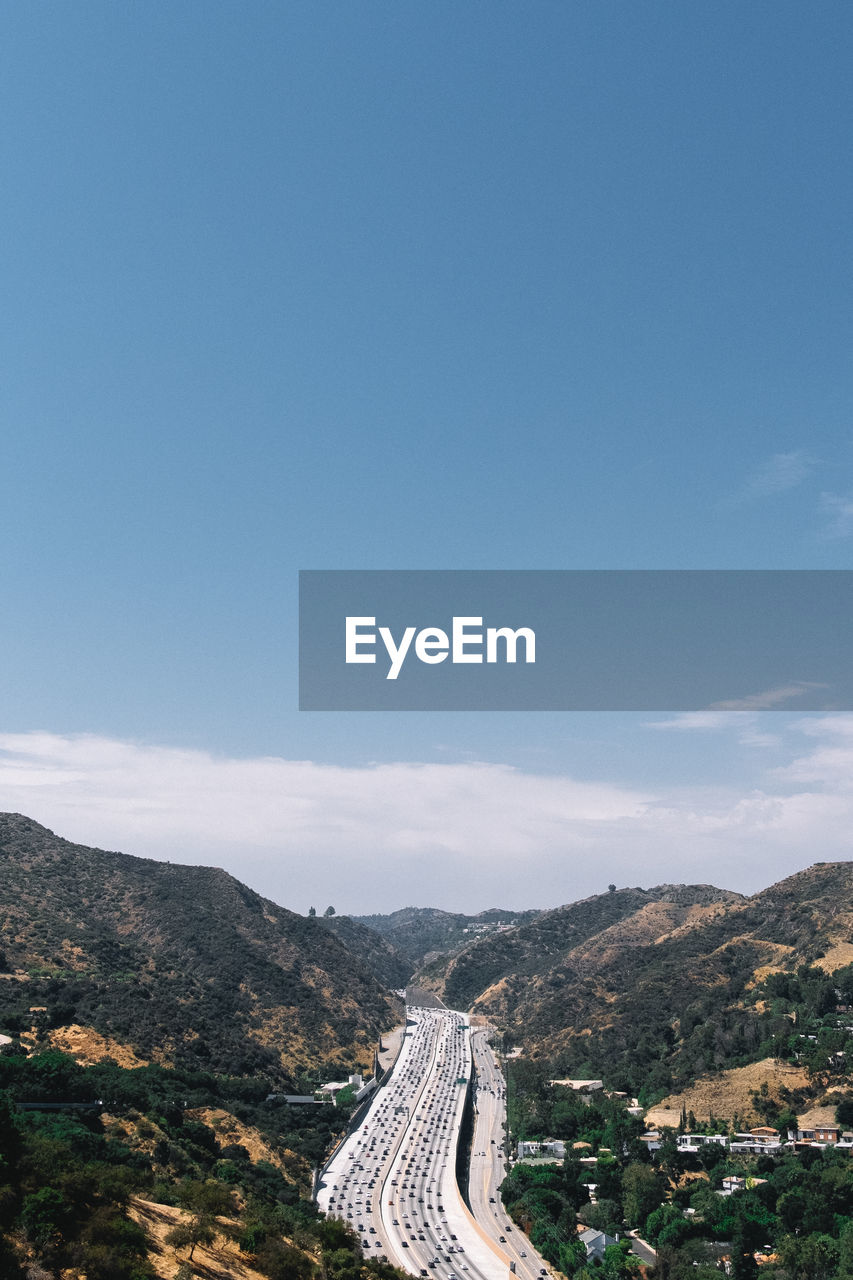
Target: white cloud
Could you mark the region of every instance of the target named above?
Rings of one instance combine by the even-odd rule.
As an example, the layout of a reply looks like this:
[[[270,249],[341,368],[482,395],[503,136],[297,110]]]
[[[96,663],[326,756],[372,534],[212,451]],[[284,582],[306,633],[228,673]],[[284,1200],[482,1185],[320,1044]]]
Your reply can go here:
[[[638,790],[521,772],[505,765],[477,763],[445,764],[396,763],[350,768],[274,758],[232,759],[193,750],[120,742],[92,736],[33,734],[0,734],[0,808],[21,810],[73,840],[176,861],[218,863],[254,884],[287,905],[298,893],[317,893],[324,882],[362,884],[358,894],[365,907],[374,863],[382,863],[385,875],[400,882],[400,868],[451,865],[475,880],[489,864],[521,864],[556,846],[582,848],[592,829],[637,816],[652,797]],[[430,880],[410,887],[408,896],[423,902],[451,898],[454,885]]]
[[[795,725],[796,745],[784,767],[745,779],[742,787],[637,787],[526,772],[501,764],[470,762],[447,764],[394,763],[349,768],[273,757],[235,759],[187,749],[46,733],[0,735],[0,808],[22,811],[74,841],[172,861],[220,865],[280,903],[304,912],[309,904],[366,912],[413,904],[472,910],[490,906],[558,905],[599,891],[609,882],[650,885],[662,881],[701,881],[752,891],[817,859],[847,858],[853,814],[853,717],[806,718]],[[654,728],[737,728],[738,734],[763,736],[758,716],[707,711],[660,722]]]

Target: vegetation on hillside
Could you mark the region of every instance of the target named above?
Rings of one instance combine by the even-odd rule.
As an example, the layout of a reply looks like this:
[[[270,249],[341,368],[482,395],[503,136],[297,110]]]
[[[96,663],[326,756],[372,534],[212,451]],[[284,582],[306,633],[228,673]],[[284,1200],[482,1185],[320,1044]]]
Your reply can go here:
[[[110,1063],[84,1068],[56,1050],[27,1057],[7,1050],[0,1058],[0,1274],[7,1280],[23,1278],[26,1268],[41,1267],[45,1276],[84,1273],[88,1280],[147,1280],[155,1274],[149,1255],[149,1240],[130,1212],[135,1197],[185,1209],[183,1218],[166,1239],[177,1257],[190,1266],[194,1250],[227,1231],[254,1267],[273,1280],[308,1280],[321,1275],[340,1280],[396,1277],[396,1271],[380,1262],[362,1260],[355,1236],[341,1223],[321,1218],[310,1199],[310,1172],[343,1124],[334,1107],[293,1107],[266,1101],[270,1083],[261,1079],[224,1077],[152,1066],[127,1070]],[[276,1160],[253,1159],[240,1143],[221,1143],[214,1128],[187,1115],[202,1107],[220,1108],[263,1135]],[[60,1110],[21,1109],[19,1104],[63,1104]],[[89,1108],[71,1109],[73,1103],[96,1103]]]
[[[409,976],[432,954],[443,956],[451,954],[479,938],[496,936],[502,926],[518,926],[542,914],[536,910],[512,911],[494,908],[472,915],[448,912],[435,908],[420,908],[408,907],[385,915],[379,914],[357,917],[357,921],[385,937],[407,961],[411,966]]]
[[[759,1272],[770,1280],[849,1280],[853,1275],[853,1159],[845,1152],[818,1148],[775,1156],[733,1154],[712,1143],[693,1153],[680,1149],[672,1133],[652,1158],[638,1138],[643,1126],[626,1112],[618,1100],[596,1095],[585,1097],[564,1088],[549,1086],[543,1064],[512,1063],[508,1101],[511,1132],[528,1140],[561,1137],[569,1147],[566,1159],[558,1164],[516,1164],[500,1189],[509,1213],[554,1266],[584,1280],[615,1280],[636,1270],[639,1262],[610,1245],[601,1264],[588,1264],[577,1244],[578,1221],[615,1238],[633,1228],[658,1251],[656,1274],[663,1280],[719,1280],[722,1270],[734,1280],[754,1280]],[[739,1178],[732,1192],[723,1181]],[[853,1109],[853,1093],[841,1104]]]
[[[78,1022],[131,1047],[142,1059],[233,1074],[269,1073],[283,1085],[306,1063],[337,1057],[343,1066],[368,1066],[379,1034],[400,1019],[400,1009],[364,963],[325,927],[270,902],[220,870],[162,863],[70,844],[25,817],[0,814],[0,949],[5,979],[0,982],[0,1032],[24,1032],[35,1021],[41,1031]],[[35,1020],[28,1015],[33,1006],[41,1011]]]
[[[649,1103],[699,1076],[789,1050],[795,1001],[785,1010],[781,991],[763,984],[768,973],[814,968],[827,956],[843,952],[853,936],[853,864],[819,864],[748,899],[708,886],[661,886],[652,890],[616,889],[541,915],[524,926],[473,942],[457,954],[428,966],[425,974],[451,1007],[469,1007],[487,1017],[528,1054],[552,1061],[555,1075],[600,1076]],[[833,1054],[843,1050],[843,1036],[822,1025],[817,1050],[829,1070]],[[795,1030],[801,1036],[812,1013],[803,994],[807,1016]],[[828,979],[825,973],[814,979],[825,991]]]

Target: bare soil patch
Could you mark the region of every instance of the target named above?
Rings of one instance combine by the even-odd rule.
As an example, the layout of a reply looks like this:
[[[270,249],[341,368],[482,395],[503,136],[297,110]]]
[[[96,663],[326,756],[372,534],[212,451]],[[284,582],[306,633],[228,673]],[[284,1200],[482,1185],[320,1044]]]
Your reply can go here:
[[[646,1113],[645,1122],[651,1128],[678,1127],[682,1109],[693,1113],[698,1121],[707,1121],[711,1116],[730,1121],[737,1115],[740,1124],[760,1123],[760,1119],[754,1109],[750,1094],[766,1083],[771,1096],[778,1097],[782,1088],[791,1090],[809,1088],[810,1082],[805,1070],[768,1058],[756,1063],[722,1072],[712,1077],[703,1077],[688,1089],[667,1097]]]
[[[129,1214],[147,1233],[150,1243],[150,1261],[161,1280],[172,1280],[182,1262],[187,1260],[189,1250],[183,1249],[178,1256],[173,1248],[165,1243],[165,1236],[180,1222],[189,1216],[183,1210],[134,1197],[130,1203]],[[267,1280],[263,1275],[250,1266],[234,1241],[224,1235],[217,1238],[211,1248],[199,1246],[194,1251],[192,1266],[194,1274],[200,1280]],[[224,1228],[239,1225],[224,1219],[218,1219]]]
[[[51,1046],[72,1056],[80,1065],[87,1066],[109,1059],[114,1060],[120,1067],[128,1069],[149,1065],[146,1061],[138,1056],[131,1048],[79,1024],[71,1024],[49,1031],[47,1038]]]

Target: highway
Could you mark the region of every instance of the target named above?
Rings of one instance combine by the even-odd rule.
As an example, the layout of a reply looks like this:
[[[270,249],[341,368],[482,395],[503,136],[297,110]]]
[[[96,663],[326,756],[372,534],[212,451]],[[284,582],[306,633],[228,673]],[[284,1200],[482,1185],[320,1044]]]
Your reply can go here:
[[[502,1206],[498,1190],[506,1174],[507,1164],[505,1151],[506,1131],[506,1088],[503,1076],[489,1041],[490,1028],[481,1028],[471,1032],[471,1044],[476,1071],[475,1120],[470,1161],[468,1193],[472,1212],[478,1223],[515,1265],[515,1274],[523,1280],[540,1280],[543,1276],[552,1274],[548,1264],[533,1247],[523,1232],[512,1223]]]
[[[319,1208],[344,1220],[360,1234],[364,1254],[386,1259],[412,1275],[440,1280],[507,1280],[513,1263],[522,1280],[542,1280],[547,1268],[500,1209],[497,1189],[503,1177],[502,1131],[505,1115],[503,1079],[483,1031],[471,1035],[466,1015],[449,1010],[409,1007],[402,1046],[391,1076],[376,1093],[360,1125],[337,1150],[320,1179],[317,1196]],[[472,1071],[472,1047],[480,1066],[474,1150],[485,1154],[472,1156],[472,1214],[463,1201],[456,1180],[456,1154],[468,1080]]]

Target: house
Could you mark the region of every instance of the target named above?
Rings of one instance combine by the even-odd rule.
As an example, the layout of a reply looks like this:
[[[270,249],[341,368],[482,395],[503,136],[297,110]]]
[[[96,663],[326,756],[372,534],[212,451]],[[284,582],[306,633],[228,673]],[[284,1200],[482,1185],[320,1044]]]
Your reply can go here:
[[[603,1081],[595,1079],[566,1079],[551,1080],[547,1083],[551,1086],[558,1086],[567,1087],[579,1092],[591,1092],[603,1089]]]
[[[736,1133],[730,1141],[729,1146],[732,1152],[746,1152],[763,1154],[780,1152],[782,1146],[781,1135],[777,1129],[767,1126],[757,1126],[749,1131]]]
[[[796,1132],[790,1130],[789,1137],[797,1143],[828,1145],[837,1145],[842,1136],[840,1126],[836,1123],[834,1106],[816,1106],[798,1116],[798,1126]]]
[[[723,1134],[708,1135],[704,1134],[682,1134],[677,1137],[677,1145],[679,1149],[688,1152],[696,1152],[703,1146],[716,1144],[724,1147],[728,1146],[728,1136]]]
[[[722,1189],[717,1193],[722,1196],[729,1196],[738,1191],[744,1190],[746,1185],[746,1179],[741,1176],[728,1176],[723,1178],[722,1183]]]
[[[589,1228],[580,1232],[578,1238],[584,1245],[586,1249],[587,1259],[596,1258],[603,1261],[605,1248],[618,1242],[616,1238],[610,1236],[603,1232]]]
[[[722,1189],[716,1193],[721,1196],[729,1196],[735,1192],[747,1189],[751,1189],[756,1186],[765,1184],[766,1179],[749,1176],[745,1177],[732,1175],[723,1178],[722,1183]]]
[[[332,1082],[320,1086],[320,1091],[335,1095],[346,1087],[351,1087],[356,1094],[363,1087],[364,1083],[362,1075],[358,1073],[356,1074],[351,1074],[346,1081]]]
[[[833,1125],[816,1125],[811,1128],[798,1128],[796,1141],[806,1143],[830,1144],[834,1145],[838,1143],[841,1137],[840,1127]]]
[[[279,1101],[283,1101],[288,1105],[294,1106],[299,1105],[322,1105],[331,1103],[332,1099],[328,1097],[319,1099],[312,1095],[298,1095],[273,1093],[266,1096],[266,1102],[270,1103]]]
[[[640,1141],[644,1143],[650,1153],[659,1150],[661,1146],[662,1140],[660,1132],[655,1130],[649,1131],[640,1136]]]
[[[518,1160],[540,1157],[555,1160],[561,1160],[565,1157],[566,1151],[565,1143],[560,1140],[538,1141],[519,1141],[518,1146]]]

